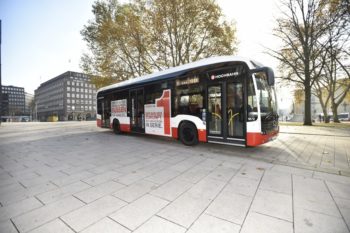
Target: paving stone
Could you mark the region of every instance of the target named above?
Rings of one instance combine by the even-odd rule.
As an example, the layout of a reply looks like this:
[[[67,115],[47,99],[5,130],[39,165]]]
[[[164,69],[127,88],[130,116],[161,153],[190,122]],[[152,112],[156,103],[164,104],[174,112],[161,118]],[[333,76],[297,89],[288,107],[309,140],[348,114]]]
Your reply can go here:
[[[60,200],[61,199],[81,191],[87,189],[91,187],[91,186],[87,184],[80,181],[66,186],[61,187],[61,188],[50,191],[37,195],[37,198],[45,204]]]
[[[162,199],[149,195],[145,195],[139,199],[110,215],[110,217],[122,225],[126,227],[131,230],[134,230],[149,219],[160,210],[166,206],[168,202]]]
[[[110,181],[122,175],[123,174],[113,171],[108,171],[101,174],[92,177],[86,178],[88,179],[83,179],[83,181],[91,185],[96,185]]]
[[[56,219],[51,222],[45,224],[29,232],[30,233],[73,233],[75,232],[71,229],[59,219]]]
[[[145,180],[147,180],[157,184],[163,184],[176,177],[180,174],[180,172],[170,169],[165,169],[145,178]]]
[[[211,171],[206,168],[205,168],[198,166],[196,166],[192,168],[183,173],[176,178],[179,179],[180,179],[185,181],[191,183],[195,184],[196,183],[203,178],[209,174],[210,172]]]
[[[148,176],[151,175],[150,173],[145,171],[138,170],[131,173],[121,176],[120,177],[115,179],[115,181],[124,185],[129,185]]]
[[[350,185],[350,177],[348,176],[343,176],[332,174],[321,172],[315,171],[313,177],[313,178],[325,180],[330,181],[332,181],[337,183],[341,183]]]
[[[79,164],[79,166],[75,166],[67,169],[65,169],[61,171],[69,175],[72,175],[76,173],[79,173],[85,170],[91,169],[97,166],[90,164],[82,164],[82,161],[80,161]]]
[[[75,198],[71,196],[61,200],[39,208],[31,211],[27,213],[14,218],[13,219],[14,223],[20,232],[25,232],[31,230],[48,222],[67,213],[80,207],[85,204]]]
[[[94,224],[85,229],[86,230],[81,231],[81,233],[130,233],[131,231],[126,228],[122,226],[116,222],[107,217],[106,217]]]
[[[0,196],[0,202],[4,205],[8,205],[25,199],[30,198],[41,193],[52,190],[57,189],[57,186],[51,183],[44,183],[46,184],[42,184],[27,188],[28,189],[18,190],[12,193],[5,193],[1,195]]]
[[[309,210],[325,214],[332,215],[336,217],[340,217],[340,213],[333,200],[325,184],[322,180],[313,179],[293,176],[294,204],[294,208],[297,208]]]
[[[252,201],[252,197],[244,196],[245,195],[236,194],[232,192],[232,186],[227,186],[211,204],[205,212],[211,215],[240,225],[243,223]]]
[[[126,203],[114,197],[110,196],[106,196],[86,205],[80,208],[61,217],[61,219],[76,231],[80,231],[89,226],[95,223],[110,214],[124,206]]]
[[[204,160],[204,158],[200,157],[189,157],[189,158],[178,163],[168,168],[179,172],[183,172],[187,170]]]
[[[230,180],[234,175],[235,174],[236,174],[238,170],[230,167],[223,166],[219,166],[213,170],[207,177],[208,178],[220,180],[226,182]]]
[[[126,186],[113,181],[108,181],[108,182],[95,186],[75,194],[74,195],[74,196],[83,201],[87,203],[89,203],[98,199],[102,197],[112,193]]]
[[[249,196],[254,196],[258,187],[259,183],[259,180],[252,179],[244,177],[236,177],[235,175],[228,185],[233,187],[232,190],[234,193]]]
[[[164,219],[157,216],[155,216],[153,217],[141,226],[136,230],[135,229],[134,233],[184,233],[186,230],[187,229],[180,226],[170,222]]]
[[[42,205],[37,199],[33,198],[28,198],[13,204],[5,206],[0,208],[0,221],[8,220],[11,218],[19,215],[34,209],[41,207]]]
[[[18,232],[14,226],[11,221],[7,220],[8,221],[4,221],[0,222],[0,232],[5,233],[18,233]]]
[[[225,183],[217,180],[211,179],[203,179],[189,190],[171,203],[158,214],[160,216],[187,228],[192,224],[195,220],[207,207],[210,203],[221,190],[224,187]]]
[[[255,197],[251,207],[251,210],[259,213],[278,218],[286,220],[291,222],[293,221],[292,200],[292,196],[287,194],[274,192],[273,191],[263,190],[259,189]]]
[[[204,214],[199,217],[199,218],[191,227],[187,232],[190,233],[214,233],[212,232],[219,233],[239,233],[240,229],[240,226],[209,215],[205,214]]]
[[[153,183],[145,180],[141,180],[131,185],[121,189],[114,193],[113,196],[115,196],[127,202],[131,202],[137,199],[147,193],[157,188],[157,187],[158,186]]]
[[[174,179],[152,191],[151,190],[151,194],[156,196],[160,197],[169,201],[173,201],[174,200],[183,193],[193,186],[193,184],[182,180],[180,179]]]
[[[350,200],[348,199],[338,198],[334,198],[336,203],[340,210],[341,214],[345,221],[348,227],[349,230],[350,228]]]
[[[350,199],[350,185],[348,184],[344,184],[332,182],[327,181],[329,182],[326,182],[329,188],[329,189],[333,196],[334,197],[349,199]]]
[[[276,218],[268,216],[253,212],[249,212],[247,217],[242,227],[242,229],[240,233],[293,233],[293,224],[290,222]]]
[[[91,177],[95,175],[94,173],[86,171],[81,171],[81,172],[70,175],[66,177],[56,178],[58,179],[53,179],[51,182],[59,186],[64,186],[77,182],[77,181]]]
[[[295,215],[295,223],[294,221],[295,228],[295,233],[330,233],[328,232],[337,233],[347,233],[349,232],[342,218],[340,218],[311,211],[299,208],[294,211]]]
[[[259,187],[259,189],[261,189],[273,191],[292,195],[292,182],[291,175],[289,174],[284,173],[280,172],[276,172],[266,171],[263,178],[262,177],[261,183]]]
[[[265,169],[257,166],[248,166],[244,165],[235,176],[235,178],[246,178],[253,179],[259,181],[263,175]]]
[[[8,184],[10,185],[1,186],[0,191],[0,196],[2,195],[6,195],[6,193],[12,193],[16,192],[20,190],[25,190],[25,188],[17,182],[16,183]]]

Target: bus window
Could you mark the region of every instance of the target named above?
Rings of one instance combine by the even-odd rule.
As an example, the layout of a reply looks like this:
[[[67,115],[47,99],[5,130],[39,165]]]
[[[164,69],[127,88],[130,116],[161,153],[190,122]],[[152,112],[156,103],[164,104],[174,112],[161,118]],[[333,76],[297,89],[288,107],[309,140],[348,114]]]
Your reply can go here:
[[[181,78],[176,81],[176,85],[174,105],[174,117],[178,114],[186,114],[201,117],[201,109],[203,109],[204,102],[204,95],[205,95],[203,87],[199,82],[199,78],[196,76],[188,76],[190,77]]]
[[[253,121],[257,120],[258,117],[257,102],[255,89],[252,77],[250,76],[247,81],[247,96],[248,100],[247,107],[247,117],[248,115],[247,121]]]
[[[208,113],[210,114],[209,121],[209,134],[215,135],[219,135],[223,132],[221,132],[222,118],[222,112],[221,107],[222,109],[221,102],[222,104],[221,97],[221,86],[217,85],[219,86],[212,86],[208,88]]]

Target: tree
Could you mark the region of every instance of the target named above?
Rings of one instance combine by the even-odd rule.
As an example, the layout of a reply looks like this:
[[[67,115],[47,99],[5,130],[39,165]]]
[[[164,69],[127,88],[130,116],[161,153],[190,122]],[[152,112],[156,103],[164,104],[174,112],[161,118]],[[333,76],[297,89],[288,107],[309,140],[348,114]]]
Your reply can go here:
[[[187,63],[215,55],[232,55],[236,50],[236,33],[234,24],[224,21],[220,7],[212,0],[133,0],[126,4],[121,4],[116,0],[96,1],[93,6],[94,19],[85,26],[81,33],[90,51],[82,56],[81,65],[83,71],[93,76],[93,82],[98,87],[175,66]]]
[[[282,12],[283,16],[277,20],[277,26],[274,30],[274,35],[280,39],[283,44],[281,50],[270,50],[269,54],[279,60],[283,69],[285,80],[295,83],[303,87],[305,98],[304,125],[312,125],[311,112],[311,91],[315,82],[320,76],[324,65],[324,61],[317,59],[323,51],[324,47],[318,45],[329,27],[330,29],[335,23],[335,19],[331,19],[325,15],[327,0],[287,0],[283,3],[286,10]]]
[[[330,1],[326,6],[325,17],[327,17],[329,21],[333,20],[335,22],[332,27],[328,27],[321,41],[318,41],[318,46],[322,47],[323,49],[318,59],[324,62],[322,73],[323,73],[322,77],[316,80],[314,88],[320,101],[321,105],[324,103],[323,108],[323,112],[327,112],[326,109],[329,101],[332,110],[334,122],[340,122],[338,119],[338,107],[343,101],[350,89],[350,82],[345,78],[350,79],[350,75],[347,67],[348,52],[350,48],[349,40],[350,34],[350,5],[348,1],[336,0],[338,1]]]

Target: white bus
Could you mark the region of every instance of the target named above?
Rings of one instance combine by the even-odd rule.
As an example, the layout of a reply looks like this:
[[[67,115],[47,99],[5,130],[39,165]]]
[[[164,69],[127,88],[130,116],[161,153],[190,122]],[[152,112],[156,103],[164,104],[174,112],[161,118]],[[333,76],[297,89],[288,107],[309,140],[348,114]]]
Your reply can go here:
[[[231,56],[222,56],[209,58],[172,68],[159,72],[139,77],[101,88],[97,94],[97,126],[111,128],[117,134],[127,132],[134,132],[171,137],[178,139],[185,145],[194,145],[200,142],[205,142],[225,144],[240,146],[256,146],[267,142],[275,138],[279,131],[276,97],[274,86],[274,75],[272,69],[263,66],[259,63],[249,59]]]

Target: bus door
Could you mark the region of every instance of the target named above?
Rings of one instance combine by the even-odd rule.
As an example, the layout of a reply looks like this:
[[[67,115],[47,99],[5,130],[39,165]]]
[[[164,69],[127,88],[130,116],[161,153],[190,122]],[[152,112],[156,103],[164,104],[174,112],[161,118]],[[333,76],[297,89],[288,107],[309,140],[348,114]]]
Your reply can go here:
[[[208,142],[227,144],[232,144],[240,146],[245,146],[245,123],[243,87],[243,83],[237,79],[238,80],[221,80],[218,82],[209,82],[207,92],[207,109],[208,113],[207,122]]]
[[[101,106],[102,110],[101,121],[101,127],[105,128],[109,128],[110,126],[110,104],[109,106],[108,101],[109,100],[105,99],[103,101],[102,99]],[[73,116],[74,118],[74,115]]]
[[[131,90],[129,94],[130,98],[130,109],[130,118],[131,130],[134,132],[139,132],[144,133],[145,131],[144,116],[144,90],[142,89],[138,89],[134,90]]]

